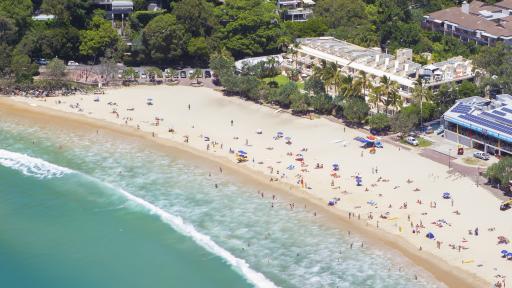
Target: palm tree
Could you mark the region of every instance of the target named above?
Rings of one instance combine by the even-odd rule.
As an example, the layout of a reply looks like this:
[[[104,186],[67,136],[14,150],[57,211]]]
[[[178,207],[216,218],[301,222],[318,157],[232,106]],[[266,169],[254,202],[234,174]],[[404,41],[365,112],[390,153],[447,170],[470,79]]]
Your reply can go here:
[[[368,90],[368,92],[372,89],[371,84],[367,76],[367,73],[363,71],[359,71],[358,76],[354,85],[359,91],[362,95],[366,96]]]
[[[342,80],[340,84],[340,89],[342,93],[344,98],[349,98],[358,96],[359,94],[360,88],[359,90],[356,84],[357,84],[354,78],[350,75],[347,75],[342,78]]]
[[[429,92],[428,94],[427,88],[426,90],[423,85],[424,83],[421,78],[418,77],[415,83],[415,85],[413,89],[413,99],[420,107],[420,127],[423,127],[423,112],[422,107],[423,109],[423,103],[428,97]]]
[[[398,90],[397,83],[392,81],[387,77],[385,76],[380,79],[380,84],[382,96],[384,97],[384,104],[391,102],[393,102],[396,100],[392,100],[398,95]],[[386,108],[386,114],[388,109],[389,105],[387,105]]]
[[[320,71],[321,75],[321,79],[324,81],[327,86],[334,87],[334,92],[335,96],[337,94],[337,90],[340,85],[342,79],[342,75],[338,68],[337,64],[332,62],[330,62],[326,64],[325,68]],[[322,65],[323,67],[323,62]]]
[[[195,69],[191,74],[189,78],[191,80],[195,80],[195,83],[193,84],[197,84],[196,85],[200,83],[198,79],[202,77],[202,70],[200,69]]]
[[[397,91],[392,91],[392,92],[385,101],[386,113],[387,115],[388,109],[389,107],[393,108],[395,111],[400,109],[403,105],[403,102],[401,97]]]
[[[376,108],[378,114],[380,112],[379,109],[379,104],[383,102],[382,95],[382,86],[377,86],[372,88],[369,92],[368,98],[369,97],[368,101]]]
[[[168,68],[166,73],[171,82],[174,82],[178,80],[174,79],[175,73],[176,75],[176,70],[172,68]]]

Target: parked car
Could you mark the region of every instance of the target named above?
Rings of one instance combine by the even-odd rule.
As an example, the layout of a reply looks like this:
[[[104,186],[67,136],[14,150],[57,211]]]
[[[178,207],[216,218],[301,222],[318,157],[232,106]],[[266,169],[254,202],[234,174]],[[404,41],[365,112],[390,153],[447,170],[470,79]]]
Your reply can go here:
[[[440,135],[440,134],[444,133],[444,126],[442,125],[437,129],[436,129],[435,133],[438,135]]]
[[[48,65],[49,61],[44,58],[39,58],[37,59],[36,59],[35,63],[39,65]]]
[[[486,161],[490,159],[490,155],[484,152],[478,151],[476,152],[474,152],[473,156],[476,158],[483,160],[487,160]]]
[[[204,73],[204,78],[211,78],[212,76],[211,71],[209,70],[205,70]]]
[[[180,74],[179,72],[181,78],[187,78],[187,72],[183,70],[181,72],[180,70]]]
[[[409,144],[414,146],[418,146],[419,144],[419,142],[413,137],[410,136],[406,138],[406,142]]]
[[[79,66],[79,63],[78,63],[74,61],[68,61],[67,65],[70,66]]]
[[[425,128],[425,133],[428,134],[432,134],[434,131],[432,127],[430,126],[429,126]]]

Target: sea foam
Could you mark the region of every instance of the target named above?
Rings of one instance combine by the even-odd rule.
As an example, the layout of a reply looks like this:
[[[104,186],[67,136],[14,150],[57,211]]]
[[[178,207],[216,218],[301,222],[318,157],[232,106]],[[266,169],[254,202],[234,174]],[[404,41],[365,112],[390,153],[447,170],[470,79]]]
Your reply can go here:
[[[193,225],[185,223],[181,217],[173,215],[149,202],[119,188],[111,186],[114,189],[118,191],[128,199],[142,206],[147,209],[152,213],[158,215],[162,221],[168,224],[177,231],[186,236],[190,237],[198,244],[209,251],[221,257],[236,270],[240,273],[251,283],[257,287],[266,288],[273,288],[278,286],[268,279],[262,274],[252,269],[248,263],[244,260],[236,257],[213,241],[210,237],[197,231]]]
[[[83,175],[110,187],[119,192],[129,200],[143,207],[152,213],[157,215],[166,223],[180,233],[191,238],[198,244],[212,253],[218,255],[243,275],[246,279],[257,287],[266,288],[272,288],[277,287],[272,281],[268,279],[262,274],[250,268],[249,264],[244,260],[236,257],[229,252],[218,245],[208,236],[197,231],[193,225],[184,222],[181,217],[173,215],[149,202],[130,193],[122,189],[113,186],[87,175]],[[38,158],[35,158],[27,155],[0,149],[0,165],[22,172],[25,175],[32,176],[41,179],[45,179],[57,177],[61,177],[67,174],[74,172],[73,170],[55,165]]]
[[[0,165],[16,170],[28,176],[32,176],[41,179],[45,179],[64,176],[64,175],[73,172],[69,169],[52,164],[41,159],[32,157],[27,155],[0,149]]]

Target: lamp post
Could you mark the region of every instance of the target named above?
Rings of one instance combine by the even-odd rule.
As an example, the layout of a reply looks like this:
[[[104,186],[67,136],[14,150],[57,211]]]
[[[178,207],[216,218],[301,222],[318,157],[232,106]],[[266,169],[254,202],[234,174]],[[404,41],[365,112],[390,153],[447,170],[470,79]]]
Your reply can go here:
[[[450,170],[451,168],[451,149],[452,151],[451,147],[449,150],[448,157],[448,164]]]

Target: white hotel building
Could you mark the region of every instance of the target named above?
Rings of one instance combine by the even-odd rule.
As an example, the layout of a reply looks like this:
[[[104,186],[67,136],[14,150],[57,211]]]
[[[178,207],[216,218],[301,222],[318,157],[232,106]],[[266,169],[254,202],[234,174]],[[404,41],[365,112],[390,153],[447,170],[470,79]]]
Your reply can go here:
[[[378,86],[381,78],[385,76],[399,85],[399,92],[405,105],[410,103],[413,89],[418,78],[422,79],[425,87],[430,87],[435,90],[445,83],[459,83],[465,80],[472,80],[474,76],[473,67],[470,60],[459,57],[452,58],[446,61],[426,65],[422,65],[412,61],[412,49],[401,49],[397,50],[396,56],[384,53],[378,49],[365,48],[331,37],[319,37],[317,38],[301,38],[296,40],[298,44],[293,55],[286,65],[290,67],[298,68],[304,76],[312,75],[314,66],[320,66],[323,61],[336,63],[344,73],[358,77],[360,71],[365,72],[372,83]]]

